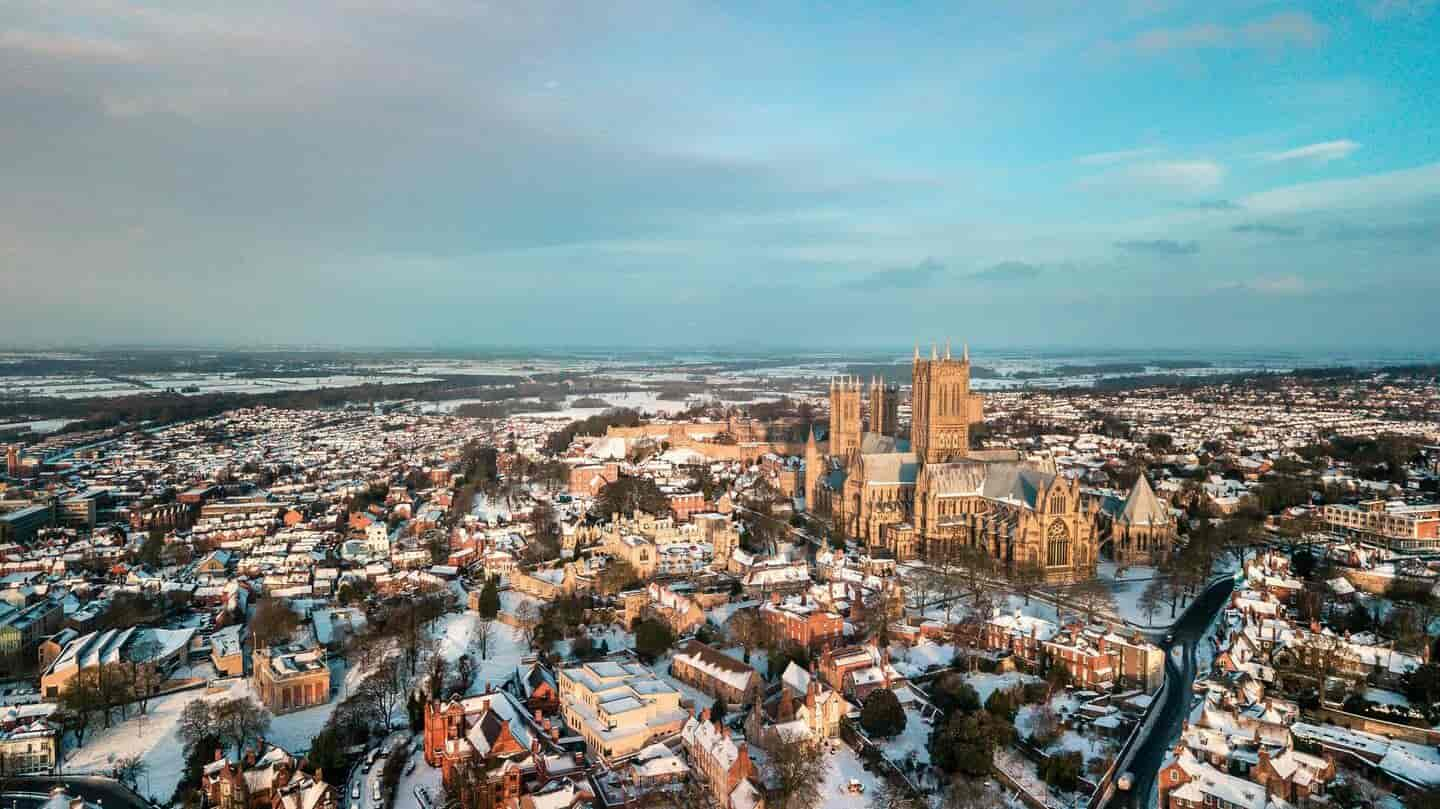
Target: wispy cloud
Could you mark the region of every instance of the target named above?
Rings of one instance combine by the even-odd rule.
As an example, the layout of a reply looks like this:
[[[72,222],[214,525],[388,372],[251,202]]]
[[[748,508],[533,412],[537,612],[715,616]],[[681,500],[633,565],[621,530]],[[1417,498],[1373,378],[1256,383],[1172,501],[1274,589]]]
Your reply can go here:
[[[0,50],[9,50],[57,60],[102,63],[127,63],[139,61],[141,55],[140,49],[130,43],[104,38],[21,30],[0,31]]]
[[[1115,247],[1130,252],[1172,256],[1191,255],[1199,252],[1199,244],[1195,241],[1163,240],[1136,240],[1116,242]]]
[[[986,269],[971,274],[965,277],[972,280],[988,282],[1015,282],[1031,280],[1041,276],[1044,272],[1043,268],[1029,263],[1013,261],[998,264]]]
[[[1141,162],[1123,166],[1079,182],[1082,187],[1101,189],[1146,189],[1172,193],[1197,194],[1212,191],[1223,183],[1226,173],[1225,167],[1220,163],[1210,160],[1178,160]]]
[[[1154,155],[1163,151],[1162,147],[1145,147],[1132,149],[1087,154],[1076,158],[1076,162],[1082,165],[1111,165],[1129,162]]]
[[[1306,12],[1284,12],[1236,26],[1230,26],[1214,23],[1200,23],[1179,27],[1149,29],[1137,34],[1125,44],[1132,49],[1143,53],[1156,54],[1181,51],[1230,47],[1273,48],[1295,46],[1313,46],[1325,39],[1327,28]]]
[[[1249,280],[1220,286],[1219,291],[1242,292],[1247,292],[1276,295],[1296,295],[1308,291],[1310,287],[1303,278],[1294,274],[1275,276],[1257,276]]]
[[[1372,0],[1363,5],[1373,18],[1382,20],[1400,17],[1416,18],[1432,12],[1437,6],[1437,0]]]
[[[1137,34],[1131,42],[1132,46],[1139,51],[1152,53],[1186,49],[1221,46],[1227,43],[1231,37],[1230,30],[1220,25],[1207,23],[1177,28],[1157,28]]]
[[[1297,226],[1286,226],[1262,223],[1252,223],[1236,225],[1231,228],[1232,232],[1270,236],[1289,237],[1295,237],[1303,234],[1304,228]]]
[[[1374,206],[1392,206],[1432,199],[1440,185],[1440,162],[1409,169],[1348,179],[1319,181],[1277,188],[1249,195],[1241,200],[1247,210],[1265,214],[1293,213],[1302,211],[1336,209],[1353,209]]]
[[[1326,163],[1345,158],[1360,148],[1360,143],[1347,139],[1312,144],[1287,150],[1263,155],[1262,159],[1267,162],[1303,161],[1317,163]]]
[[[1327,29],[1306,12],[1286,12],[1249,23],[1243,27],[1242,33],[1246,40],[1259,47],[1272,47],[1293,45],[1314,46],[1322,41],[1326,35]]]
[[[916,265],[874,272],[848,282],[844,286],[854,289],[879,291],[917,289],[931,286],[938,282],[946,270],[944,265],[932,259],[928,259]]]
[[[1242,206],[1230,200],[1217,199],[1215,200],[1203,200],[1177,203],[1178,207],[1191,210],[1223,212],[1243,210]]]

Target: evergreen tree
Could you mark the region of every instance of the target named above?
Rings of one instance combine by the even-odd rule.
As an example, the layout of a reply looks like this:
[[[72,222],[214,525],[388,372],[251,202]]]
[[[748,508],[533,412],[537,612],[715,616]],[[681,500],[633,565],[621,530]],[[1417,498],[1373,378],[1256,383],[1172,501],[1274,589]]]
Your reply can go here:
[[[497,615],[500,609],[500,599],[495,577],[487,577],[479,599],[478,610],[482,618],[493,620]]]
[[[866,699],[861,711],[860,724],[868,734],[878,737],[893,737],[904,730],[907,720],[904,710],[895,694],[889,688],[880,688],[871,693]]]

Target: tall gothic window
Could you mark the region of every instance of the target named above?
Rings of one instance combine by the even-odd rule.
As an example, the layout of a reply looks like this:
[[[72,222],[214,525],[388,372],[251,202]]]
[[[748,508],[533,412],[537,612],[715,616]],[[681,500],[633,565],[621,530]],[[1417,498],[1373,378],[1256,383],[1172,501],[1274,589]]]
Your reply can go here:
[[[1047,532],[1047,566],[1065,566],[1069,564],[1070,546],[1068,535],[1068,530],[1063,522],[1057,520],[1052,522]]]

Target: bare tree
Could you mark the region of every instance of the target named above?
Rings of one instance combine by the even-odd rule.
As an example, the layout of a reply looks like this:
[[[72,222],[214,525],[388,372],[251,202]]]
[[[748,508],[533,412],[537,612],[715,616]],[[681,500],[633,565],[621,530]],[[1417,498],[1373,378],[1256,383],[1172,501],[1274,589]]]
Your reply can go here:
[[[540,620],[539,608],[530,599],[522,599],[517,605],[513,613],[527,647],[533,647],[536,629]]]
[[[1047,700],[1038,705],[1033,711],[1030,725],[1031,729],[1030,739],[1032,743],[1039,747],[1044,748],[1054,741],[1059,734],[1061,727],[1058,716]]]
[[[776,787],[775,791],[776,799],[772,809],[811,809],[822,804],[821,786],[830,766],[819,742],[807,736],[795,736],[788,739],[776,734],[769,751]]]
[[[882,777],[867,802],[868,809],[925,809],[926,804],[917,799],[907,788],[893,783],[891,779]]]
[[[1153,624],[1153,617],[1161,611],[1164,597],[1163,592],[1163,582],[1159,579],[1152,579],[1142,593],[1136,604],[1141,613],[1145,616],[1147,624]]]
[[[1016,564],[1010,574],[1010,581],[1015,590],[1023,596],[1025,604],[1029,604],[1032,596],[1045,583],[1045,575],[1042,567],[1038,562],[1026,560]]]
[[[234,747],[239,756],[247,745],[250,741],[258,741],[270,727],[271,716],[265,708],[251,698],[236,698],[214,703],[211,708],[215,725],[221,738]]]
[[[147,714],[149,701],[158,691],[164,677],[152,661],[158,655],[159,643],[151,633],[143,633],[131,647],[131,660],[127,665],[129,680],[129,690],[142,715]]]
[[[481,616],[477,621],[469,642],[469,648],[472,653],[478,656],[478,660],[486,660],[489,656],[489,652],[494,640],[495,629],[493,620]]]
[[[957,776],[946,791],[941,805],[942,809],[999,809],[1005,805],[1005,796],[992,781],[983,781]]]
[[[1114,609],[1115,603],[1114,597],[1110,589],[1103,580],[1096,578],[1090,578],[1078,582],[1071,586],[1067,593],[1068,598],[1082,611],[1086,618],[1087,622],[1093,622],[1097,612]]]
[[[1328,694],[1328,681],[1336,672],[1345,643],[1341,638],[1325,633],[1306,632],[1300,637],[1300,642],[1291,647],[1294,653],[1294,671],[1315,681],[1322,706],[1326,702]]]
[[[289,639],[298,627],[299,620],[297,615],[282,599],[266,598],[259,602],[250,621],[250,630],[256,648],[265,648]]]
[[[392,730],[395,713],[402,708],[408,695],[412,679],[409,666],[400,656],[392,656],[380,664],[377,669],[364,679],[359,688],[365,699],[374,704],[381,716],[386,732]]]

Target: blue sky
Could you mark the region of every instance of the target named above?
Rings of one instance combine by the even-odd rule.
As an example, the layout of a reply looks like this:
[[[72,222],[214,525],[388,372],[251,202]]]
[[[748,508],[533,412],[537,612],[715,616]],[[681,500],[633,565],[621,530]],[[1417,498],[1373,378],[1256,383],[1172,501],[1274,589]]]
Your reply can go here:
[[[0,11],[0,263],[8,294],[0,341],[454,345],[514,344],[888,346],[949,334],[980,345],[1440,347],[1440,10],[1435,2],[1041,2],[912,4],[329,0],[307,4],[10,0]]]

